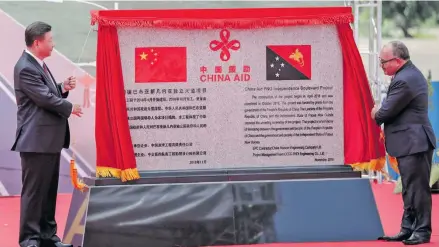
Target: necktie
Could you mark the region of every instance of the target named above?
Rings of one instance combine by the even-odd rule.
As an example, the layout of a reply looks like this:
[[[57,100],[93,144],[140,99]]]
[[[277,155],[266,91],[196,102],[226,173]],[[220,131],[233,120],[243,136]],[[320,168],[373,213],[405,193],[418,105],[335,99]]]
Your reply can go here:
[[[44,63],[43,64],[43,69],[45,73],[49,79],[55,87],[56,89],[57,87],[54,81],[53,81],[48,69],[47,65]]]
[[[46,64],[44,63],[43,62],[43,67],[44,71],[49,78],[50,80],[51,78],[50,77],[50,73],[49,72]]]

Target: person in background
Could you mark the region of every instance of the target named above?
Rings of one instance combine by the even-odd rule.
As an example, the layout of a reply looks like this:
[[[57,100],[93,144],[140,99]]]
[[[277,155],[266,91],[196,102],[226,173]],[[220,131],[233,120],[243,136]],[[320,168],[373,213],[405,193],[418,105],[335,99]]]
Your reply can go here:
[[[14,86],[17,105],[17,125],[16,138],[11,150],[20,152],[22,171],[22,187],[20,207],[20,218],[19,243],[21,247],[72,247],[72,245],[62,243],[57,234],[57,224],[55,218],[60,161],[60,153],[62,149],[69,147],[70,137],[68,119],[72,114],[82,116],[81,106],[73,104],[66,100],[70,90],[76,88],[76,79],[72,76],[61,83],[57,83],[43,60],[50,56],[54,46],[50,25],[42,22],[34,22],[25,29],[25,42],[27,47],[24,51],[14,67]]]
[[[394,236],[385,236],[378,238],[387,241],[401,241],[407,245],[416,245],[430,242],[432,230],[431,225],[432,198],[429,184],[433,152],[436,147],[436,139],[428,115],[428,87],[426,79],[421,72],[410,60],[409,50],[401,41],[393,41],[383,47],[380,53],[380,61],[384,73],[392,78],[386,97],[380,108],[375,105],[371,112],[371,116],[378,125],[384,124],[385,142],[386,148],[389,155],[396,157],[403,187],[402,192],[404,208],[400,232]]]

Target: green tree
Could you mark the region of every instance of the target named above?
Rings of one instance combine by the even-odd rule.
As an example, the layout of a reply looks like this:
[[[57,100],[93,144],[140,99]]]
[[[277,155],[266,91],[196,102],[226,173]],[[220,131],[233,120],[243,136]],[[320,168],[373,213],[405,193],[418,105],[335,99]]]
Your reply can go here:
[[[414,37],[410,33],[410,28],[418,27],[429,18],[435,18],[437,23],[439,24],[439,1],[383,1],[383,17],[387,19],[393,20],[396,26],[400,28],[406,38]]]

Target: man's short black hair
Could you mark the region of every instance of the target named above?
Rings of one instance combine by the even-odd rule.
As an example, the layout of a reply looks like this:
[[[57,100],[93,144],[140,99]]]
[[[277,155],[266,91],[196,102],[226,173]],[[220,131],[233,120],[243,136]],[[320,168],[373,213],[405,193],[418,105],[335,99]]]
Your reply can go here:
[[[398,58],[405,60],[409,60],[410,58],[409,52],[407,47],[403,42],[399,41],[392,41],[390,43],[392,47],[393,55]]]
[[[40,21],[38,21],[31,24],[26,28],[25,33],[25,42],[27,47],[31,47],[35,40],[38,40],[43,39],[45,34],[51,31],[52,27],[48,24]]]

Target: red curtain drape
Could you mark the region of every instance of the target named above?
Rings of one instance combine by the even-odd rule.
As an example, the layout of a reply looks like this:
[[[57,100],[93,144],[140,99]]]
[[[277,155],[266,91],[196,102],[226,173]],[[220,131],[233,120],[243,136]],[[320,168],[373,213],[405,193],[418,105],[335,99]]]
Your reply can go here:
[[[351,7],[336,7],[332,8],[282,8],[260,9],[229,9],[175,10],[145,10],[91,11],[91,21],[92,25],[98,24],[97,74],[96,115],[97,176],[102,177],[119,177],[125,181],[139,178],[128,123],[118,40],[117,28],[130,27],[179,29],[205,29],[224,28],[245,29],[290,26],[299,25],[336,25],[343,55],[344,97],[344,131],[345,163],[360,169],[382,170],[385,163],[385,153],[383,143],[380,139],[380,128],[370,119],[370,112],[374,104],[367,78],[359,52],[354,40],[352,30],[349,25],[353,20]]]
[[[338,24],[337,29],[343,58],[344,98],[344,137],[345,163],[359,169],[383,170],[385,162],[385,151],[384,144],[380,139],[381,130],[371,118],[370,113],[374,105],[374,101],[372,96],[367,77],[362,60],[353,36],[353,31],[349,24]]]
[[[352,11],[350,7],[317,7],[313,8],[251,8],[219,9],[186,9],[183,11],[179,9],[153,10],[111,10],[91,11],[91,21],[92,25],[96,24],[108,26],[126,27],[162,28],[179,29],[220,29],[224,28],[235,29],[247,29],[288,26],[301,25],[315,25],[345,23],[349,23],[353,21]]]
[[[96,73],[96,117],[95,132],[97,159],[97,166],[96,173],[97,177],[115,177],[119,178],[123,181],[138,179],[139,175],[136,166],[136,162],[127,119],[126,101],[124,93],[124,87],[121,63],[117,29],[110,26],[99,26],[98,31],[97,62]]]

